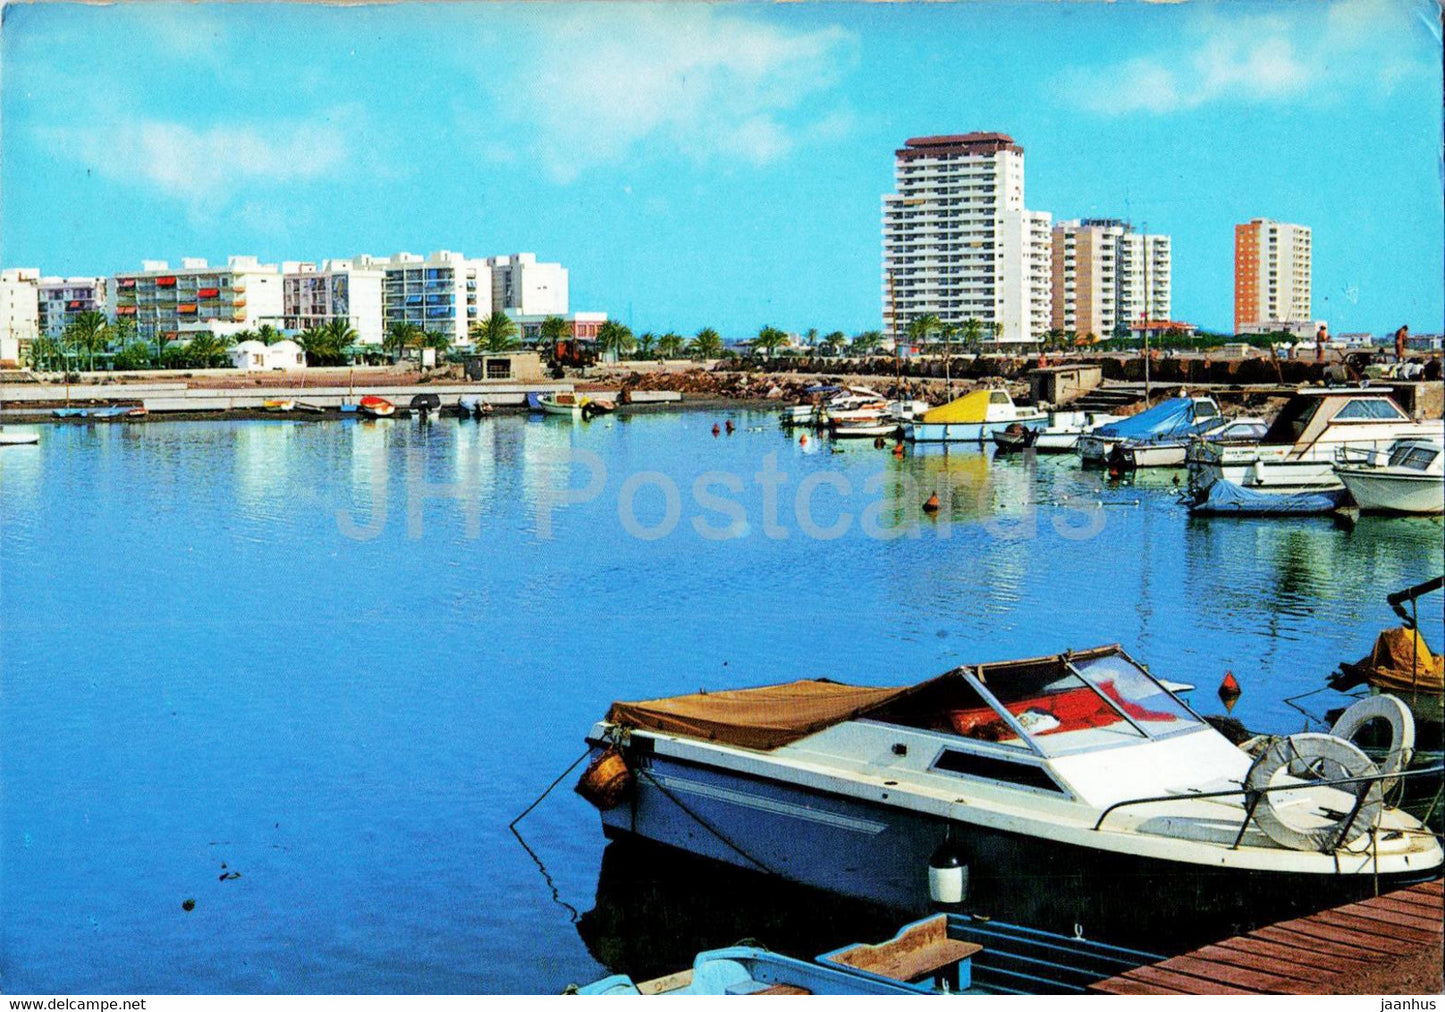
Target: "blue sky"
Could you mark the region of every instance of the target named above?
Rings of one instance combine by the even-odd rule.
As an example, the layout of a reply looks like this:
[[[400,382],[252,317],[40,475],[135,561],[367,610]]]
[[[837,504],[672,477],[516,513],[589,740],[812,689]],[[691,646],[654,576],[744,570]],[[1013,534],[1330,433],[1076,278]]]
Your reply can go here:
[[[0,263],[59,273],[111,273],[148,259],[252,253],[273,261],[451,249],[479,255],[526,250],[570,266],[573,309],[605,309],[638,329],[693,331],[707,324],[740,338],[764,325],[854,332],[880,325],[879,196],[892,188],[892,153],[908,136],[982,129],[1009,132],[1027,149],[1026,204],[1059,217],[1127,216],[1174,237],[1174,317],[1222,330],[1232,323],[1232,224],[1260,215],[1313,226],[1315,313],[1342,330],[1442,329],[1441,64],[1434,6],[1400,3],[1117,4],[458,5],[12,5],[5,8],[0,56]]]

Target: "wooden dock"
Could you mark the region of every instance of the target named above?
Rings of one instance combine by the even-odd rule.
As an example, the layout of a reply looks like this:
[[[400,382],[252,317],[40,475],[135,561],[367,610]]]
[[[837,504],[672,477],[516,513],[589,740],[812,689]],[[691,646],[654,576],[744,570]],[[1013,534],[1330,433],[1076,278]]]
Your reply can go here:
[[[1154,964],[1140,967],[1090,986],[1091,991],[1115,994],[1339,994],[1336,986],[1386,964],[1430,950],[1438,951],[1442,943],[1442,881],[1434,880],[1381,896],[1269,926]]]

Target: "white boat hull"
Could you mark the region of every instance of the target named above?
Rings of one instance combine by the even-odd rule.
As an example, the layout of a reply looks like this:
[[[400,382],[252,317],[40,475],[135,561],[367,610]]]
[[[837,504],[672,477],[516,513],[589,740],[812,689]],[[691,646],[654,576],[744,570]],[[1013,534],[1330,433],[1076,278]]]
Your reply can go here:
[[[1361,511],[1440,515],[1445,511],[1445,482],[1441,475],[1389,473],[1368,469],[1338,468],[1336,473]]]
[[[38,434],[31,432],[7,431],[0,431],[0,446],[29,445],[38,443]]]
[[[1126,444],[1120,448],[1126,462],[1135,468],[1173,467],[1178,468],[1185,466],[1187,447],[1182,443],[1165,443],[1163,444],[1130,446]]]
[[[867,438],[888,437],[897,433],[900,427],[899,423],[892,421],[883,421],[874,423],[854,423],[834,425],[831,429],[831,434],[836,438]]]
[[[915,421],[905,427],[905,437],[914,442],[941,443],[983,443],[992,439],[993,434],[1016,424],[1031,428],[1042,428],[1047,418],[1041,417],[967,423],[934,423]]]

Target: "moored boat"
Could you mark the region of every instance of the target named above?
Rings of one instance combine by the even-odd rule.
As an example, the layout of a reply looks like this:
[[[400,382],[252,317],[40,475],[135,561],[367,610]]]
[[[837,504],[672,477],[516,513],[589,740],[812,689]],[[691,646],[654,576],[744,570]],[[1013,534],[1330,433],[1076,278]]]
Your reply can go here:
[[[20,431],[12,429],[0,429],[0,446],[7,446],[30,445],[38,443],[38,434],[32,431]]]
[[[1333,471],[1347,489],[1353,501],[1362,511],[1416,514],[1439,514],[1445,511],[1445,470],[1442,466],[1445,450],[1441,445],[1424,439],[1410,438],[1394,442],[1385,451],[1340,449]]]
[[[296,406],[296,400],[288,398],[277,398],[263,400],[262,410],[273,412],[290,412],[295,410]]]
[[[396,409],[394,404],[385,398],[375,395],[366,395],[361,398],[357,405],[357,409],[362,413],[374,418],[389,417],[394,414]]]
[[[1385,391],[1366,387],[1347,388],[1300,388],[1286,403],[1258,445],[1204,444],[1190,467],[1191,511],[1207,514],[1261,514],[1326,512],[1347,504],[1350,495],[1334,469],[1340,450],[1363,451],[1386,449],[1400,439],[1422,439],[1438,444],[1445,442],[1445,422],[1414,422]]]
[[[1111,467],[1127,470],[1156,467],[1185,467],[1191,454],[1200,452],[1195,448],[1206,442],[1244,446],[1258,444],[1268,427],[1264,420],[1256,417],[1243,417],[1230,420],[1219,417],[1193,435],[1127,440],[1116,445],[1109,455],[1108,462]]]
[[[1186,444],[1189,437],[1211,425],[1220,415],[1218,406],[1212,398],[1205,396],[1181,396],[1167,399],[1138,414],[1095,427],[1092,431],[1079,437],[1076,448],[1085,466],[1106,466],[1115,448],[1124,443],[1144,444],[1156,441],[1181,440]],[[1181,445],[1179,456],[1182,464],[1184,452]]]
[[[1117,416],[1099,412],[1056,410],[1049,413],[1047,424],[1038,430],[1032,439],[1031,447],[1035,452],[1056,454],[1075,452],[1079,438],[1097,428],[1120,420]],[[998,433],[994,442],[998,443]]]
[[[1044,863],[1052,875],[1081,874],[1153,897],[1181,876],[1244,910],[1264,896],[1347,895],[1439,873],[1441,848],[1411,817],[1384,804],[1378,787],[1383,775],[1354,747],[1325,735],[1296,735],[1258,760],[1239,750],[1116,645],[1023,660],[962,666],[934,679],[903,688],[867,688],[815,680],[614,705],[587,737],[597,756],[621,757],[632,778],[626,790],[599,806],[608,836],[630,835],[892,908],[926,909],[929,858],[949,836],[960,843],[979,889],[1003,890]],[[1309,771],[1321,765],[1338,774],[1322,780]]]
[[[542,395],[537,398],[538,404],[543,412],[550,415],[563,416],[578,419],[582,418],[582,409],[587,400],[573,392],[559,391]]]
[[[1035,428],[1045,427],[1048,416],[1044,411],[1015,405],[1007,391],[1002,389],[985,389],[972,392],[949,403],[927,411],[905,426],[905,438],[917,442],[961,442],[982,443],[991,439],[993,433],[1014,424]]]
[[[698,953],[690,969],[637,983],[627,974],[615,974],[578,989],[580,995],[762,995],[807,994],[911,995],[928,994],[1082,994],[1089,985],[1162,958],[1144,952],[968,915],[940,913],[904,926],[891,938],[877,944],[857,943],[831,950],[809,961],[774,952],[762,946],[742,944]]]

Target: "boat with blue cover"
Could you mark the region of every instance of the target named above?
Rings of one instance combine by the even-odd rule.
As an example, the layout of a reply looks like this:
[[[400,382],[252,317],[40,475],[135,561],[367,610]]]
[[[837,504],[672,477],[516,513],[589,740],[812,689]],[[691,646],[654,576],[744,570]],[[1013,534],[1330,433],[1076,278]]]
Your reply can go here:
[[[1205,396],[1181,396],[1168,399],[1140,413],[1096,428],[1078,439],[1077,449],[1085,466],[1103,466],[1109,462],[1112,452],[1121,445],[1142,446],[1179,441],[1181,464],[1184,450],[1190,437],[1205,430],[1220,417],[1219,407],[1212,397]]]
[[[806,961],[755,945],[738,945],[698,953],[692,968],[638,983],[625,973],[612,975],[577,990],[579,994],[684,995],[756,995],[827,994],[831,995],[1052,994],[1084,993],[1088,985],[1163,958],[1145,952],[961,914],[939,914],[904,926],[891,939],[877,944],[851,944]]]
[[[926,870],[939,845],[951,837],[967,855],[969,894],[985,905],[1016,890],[1020,875],[1083,876],[1122,892],[1160,893],[1188,906],[1200,896],[1249,912],[1270,895],[1286,901],[1346,894],[1439,874],[1441,847],[1412,817],[1384,803],[1378,782],[1384,777],[1358,749],[1325,735],[1291,737],[1297,755],[1319,760],[1309,767],[1256,758],[1239,749],[1116,645],[1029,659],[964,665],[915,686],[866,688],[821,679],[615,704],[587,736],[595,758],[578,789],[598,806],[607,836],[642,839],[896,910],[925,911],[932,900]],[[1321,781],[1314,769],[1330,769],[1337,775]],[[605,773],[608,791],[592,790]]]
[[[1346,388],[1300,388],[1289,398],[1258,445],[1204,444],[1189,465],[1190,511],[1202,514],[1249,515],[1326,513],[1349,503],[1349,494],[1335,467],[1342,454],[1387,450],[1399,440],[1412,439],[1445,445],[1445,424],[1439,420],[1415,421],[1395,402],[1386,389],[1354,387]]]

